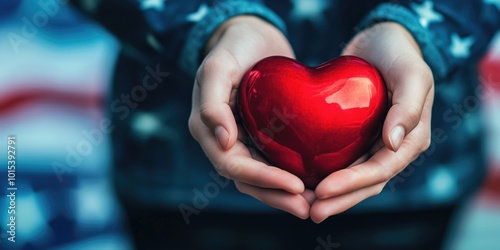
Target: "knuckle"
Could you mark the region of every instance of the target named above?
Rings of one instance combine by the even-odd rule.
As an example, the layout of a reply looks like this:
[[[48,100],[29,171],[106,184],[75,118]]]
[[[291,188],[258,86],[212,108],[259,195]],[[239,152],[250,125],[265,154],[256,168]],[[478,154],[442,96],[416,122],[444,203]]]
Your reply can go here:
[[[426,151],[427,150],[428,150],[432,143],[432,140],[430,132],[430,126],[426,127],[422,127],[423,129],[424,130],[419,130],[420,133],[416,133],[414,139],[417,140],[415,143],[415,145],[419,146],[417,148],[418,152],[416,152],[416,154],[415,158],[419,156],[420,154],[421,153]],[[418,125],[420,126],[423,124],[421,123]]]
[[[200,82],[202,82],[204,78],[204,75],[206,70],[204,66],[205,62],[202,63],[202,64],[197,70],[195,77],[195,84],[199,86],[200,86]]]
[[[240,182],[234,182],[235,184],[235,186],[238,191],[243,193],[243,189],[244,189],[241,184]]]
[[[219,164],[214,164],[214,167],[218,174],[228,179],[231,179],[227,171],[224,167]]]
[[[416,60],[411,60],[408,64],[412,69],[410,77],[414,77],[416,79],[424,80],[426,84],[427,83],[433,79],[433,75],[431,69],[425,61],[421,58],[417,58]]]
[[[423,144],[424,150],[424,151],[428,149],[431,145],[432,142],[430,136],[428,136],[425,141],[424,146]]]
[[[238,161],[236,161],[230,156],[225,156],[221,158],[216,162],[212,161],[214,167],[218,173],[228,179],[234,180],[238,180],[237,179],[241,171],[241,167],[238,163]]]
[[[386,182],[388,181],[398,174],[401,170],[403,168],[407,165],[405,161],[403,159],[399,158],[397,160],[396,158],[396,163],[394,165],[390,170],[385,173],[384,178],[380,181],[382,182]]]
[[[237,79],[239,82],[239,78],[238,80],[237,77],[238,75],[239,77],[240,69],[238,65],[237,62],[231,62],[229,63],[228,63],[225,70],[227,75],[230,77],[231,83],[234,83]]]
[[[423,141],[421,145],[420,152],[424,152],[425,151],[429,148],[431,144],[431,140],[430,136],[426,136],[426,137]]]
[[[220,60],[223,61],[224,71],[227,75],[231,77],[232,80],[236,80],[233,78],[237,76],[241,73],[241,68],[239,63],[235,56],[230,51],[226,50],[222,50],[219,56],[220,56]]]
[[[207,57],[203,63],[203,66],[198,70],[197,76],[203,79],[206,75],[215,74],[222,76],[230,77],[230,80],[235,80],[234,78],[240,74],[241,70],[238,60],[235,57],[231,52],[225,49],[220,49],[215,52]]]
[[[390,180],[396,173],[397,175],[397,170],[393,170],[391,171],[385,171],[383,175],[382,174],[382,179],[379,181],[385,181]]]
[[[420,156],[425,150],[423,152],[422,149],[418,150],[420,151],[414,152],[413,152],[409,158],[410,159],[410,163],[406,164],[409,165],[414,161],[417,160]],[[405,169],[407,167],[406,165]]]
[[[225,171],[228,176],[227,178],[231,179],[235,180],[234,179],[238,177],[241,171],[241,166],[238,164],[234,163],[230,163],[226,165],[225,170]]]
[[[414,105],[410,105],[409,107],[408,105],[405,111],[409,121],[410,121],[413,127],[414,127],[418,124],[420,120],[421,114],[420,108]],[[408,130],[407,132],[409,132]]]
[[[404,155],[396,155],[395,162],[393,167],[391,171],[387,171],[386,175],[384,177],[383,182],[387,182],[388,181],[405,169],[411,162],[411,156]]]
[[[364,199],[371,197],[379,195],[383,190],[387,181],[384,181],[384,182],[371,187],[368,189],[367,190],[365,194],[366,198]]]
[[[378,195],[382,192],[382,188],[379,188],[378,186],[374,188],[371,194],[371,196],[374,196]]]
[[[222,69],[222,65],[219,59],[218,61],[216,56],[211,55],[207,57],[203,63],[202,66],[199,71],[199,76],[203,78],[208,74],[209,74],[212,72],[217,72],[221,70]]]
[[[203,122],[206,123],[210,122],[212,120],[214,112],[213,111],[213,110],[208,102],[205,102],[200,105],[200,117]]]
[[[247,190],[246,185],[241,183],[242,182],[235,182],[237,181],[234,182],[237,190],[242,193],[247,194],[248,192],[248,188]]]
[[[188,120],[188,126],[191,136],[196,139],[196,134],[195,123],[194,119],[193,114],[191,114]]]
[[[412,77],[416,83],[420,84],[421,86],[425,87],[425,90],[430,91],[432,87],[434,84],[434,77],[430,67],[429,67],[427,63],[421,59],[420,60],[420,61],[414,64],[412,71],[413,73]]]
[[[221,163],[214,163],[213,165],[216,170],[217,171],[224,174],[225,172],[226,174],[225,166]]]
[[[219,169],[215,171],[219,172],[217,173],[227,179],[232,180],[232,179],[227,172],[228,171],[226,171],[223,169]]]
[[[421,66],[422,68],[421,73],[422,71],[422,77],[426,83],[432,83],[432,85],[434,81],[433,76],[431,69],[426,62],[422,62]]]
[[[390,179],[393,175],[393,171],[379,171],[376,173],[377,179],[376,177],[377,182],[384,182]],[[380,162],[376,161],[373,163],[377,165],[373,166],[377,169],[385,169],[385,167]]]
[[[383,190],[385,186],[385,184],[377,186],[376,186],[374,190],[373,196],[379,195]]]

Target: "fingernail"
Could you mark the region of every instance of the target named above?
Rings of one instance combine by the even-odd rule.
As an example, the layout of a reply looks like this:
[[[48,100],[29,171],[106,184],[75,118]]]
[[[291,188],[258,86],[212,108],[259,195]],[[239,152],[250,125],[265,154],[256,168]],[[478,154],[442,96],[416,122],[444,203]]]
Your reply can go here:
[[[309,215],[308,214],[300,217],[299,216],[300,219],[305,220],[309,218]]]
[[[391,131],[390,136],[390,142],[394,152],[398,151],[403,141],[405,134],[405,129],[401,126],[397,126]]]
[[[229,142],[229,133],[225,130],[223,126],[217,126],[214,131],[215,136],[218,143],[221,148],[221,149],[225,150],[226,149]]]
[[[321,223],[325,220],[327,219],[325,218],[321,219],[323,220],[317,221],[312,221],[316,224],[320,224]]]

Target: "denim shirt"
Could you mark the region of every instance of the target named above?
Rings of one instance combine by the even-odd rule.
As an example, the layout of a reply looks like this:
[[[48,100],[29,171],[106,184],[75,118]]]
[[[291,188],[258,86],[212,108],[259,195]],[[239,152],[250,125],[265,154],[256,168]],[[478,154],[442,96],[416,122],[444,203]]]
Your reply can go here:
[[[116,104],[109,111],[118,126],[113,136],[115,172],[114,176],[118,191],[134,202],[197,214],[203,209],[230,211],[272,211],[269,207],[252,198],[237,191],[232,183],[217,174],[199,146],[191,137],[187,125],[191,104],[191,93],[194,75],[202,60],[202,49],[215,29],[230,18],[239,15],[255,15],[278,27],[289,39],[299,60],[309,65],[315,65],[340,55],[342,49],[356,33],[378,22],[389,21],[400,23],[412,34],[422,51],[424,59],[433,72],[436,87],[432,123],[432,140],[430,148],[387,184],[382,193],[361,203],[350,211],[418,209],[456,203],[476,189],[484,176],[486,168],[483,146],[483,125],[479,104],[491,91],[481,84],[482,77],[476,71],[476,64],[500,25],[500,6],[490,1],[468,1],[436,0],[387,2],[383,1],[297,0],[282,1],[274,0],[261,1],[241,0],[194,0],[178,1],[127,0],[123,1],[102,1],[96,6],[77,6],[99,21],[122,41],[123,49],[116,68],[113,91],[114,99],[143,82],[145,76],[152,70],[158,75],[168,76],[135,107],[126,109]],[[131,112],[128,119],[120,119],[126,112]]]

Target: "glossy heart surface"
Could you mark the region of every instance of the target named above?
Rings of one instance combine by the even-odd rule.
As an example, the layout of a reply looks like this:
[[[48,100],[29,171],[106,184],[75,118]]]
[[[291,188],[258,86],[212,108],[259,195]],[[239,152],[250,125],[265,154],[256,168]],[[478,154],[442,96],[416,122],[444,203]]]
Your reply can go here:
[[[238,95],[238,106],[242,122],[254,145],[272,164],[298,176],[308,188],[314,189],[320,181],[333,172],[347,167],[368,151],[380,133],[387,111],[387,93],[384,81],[376,69],[363,59],[352,56],[341,56],[316,67],[308,67],[292,59],[283,57],[271,57],[261,60],[246,73],[240,85]]]

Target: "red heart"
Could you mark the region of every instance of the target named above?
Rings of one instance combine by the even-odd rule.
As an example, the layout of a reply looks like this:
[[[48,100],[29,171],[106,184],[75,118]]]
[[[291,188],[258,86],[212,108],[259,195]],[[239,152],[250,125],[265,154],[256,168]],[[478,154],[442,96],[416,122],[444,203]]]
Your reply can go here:
[[[262,60],[246,73],[240,85],[238,100],[239,111],[244,125],[254,144],[271,163],[298,176],[308,188],[315,188],[320,181],[333,172],[347,167],[364,154],[374,142],[380,133],[387,111],[387,93],[385,85],[378,71],[363,59],[352,56],[342,56],[314,68],[308,67],[292,59],[283,57],[270,57]]]

